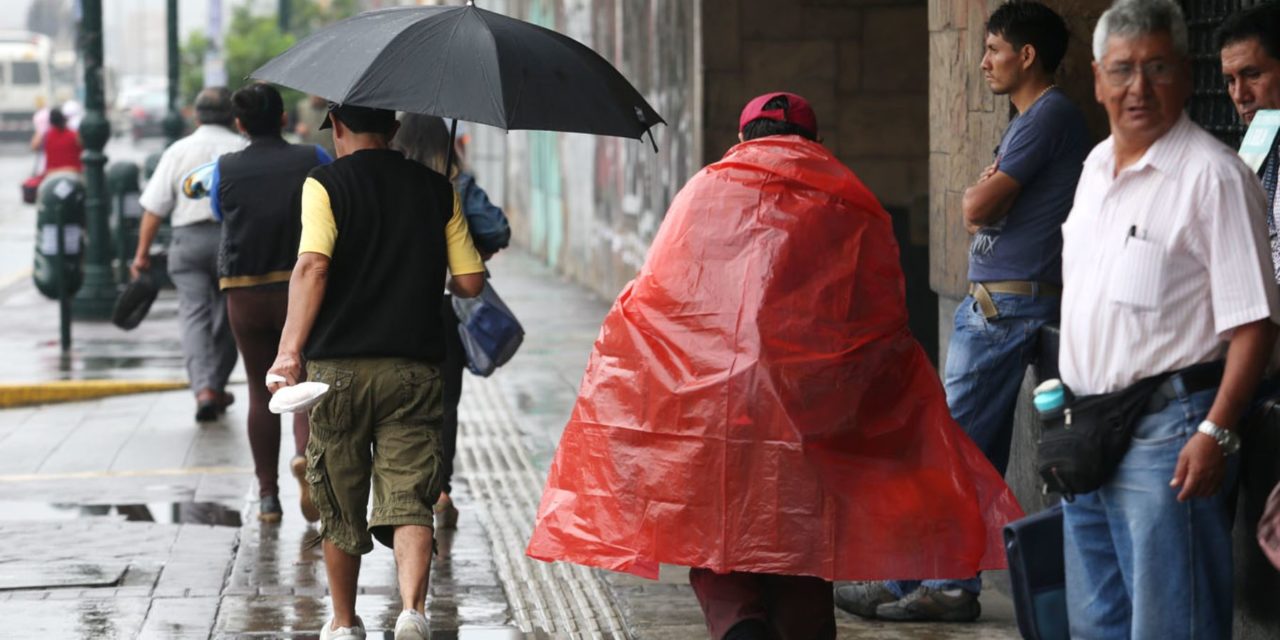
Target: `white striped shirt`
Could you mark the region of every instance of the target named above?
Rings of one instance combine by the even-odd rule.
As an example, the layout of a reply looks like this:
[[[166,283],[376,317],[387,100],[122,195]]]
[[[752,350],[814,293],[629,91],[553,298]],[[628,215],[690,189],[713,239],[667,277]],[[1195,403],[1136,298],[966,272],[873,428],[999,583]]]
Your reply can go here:
[[[1280,305],[1272,271],[1265,215],[1266,199],[1258,179],[1233,152],[1183,115],[1175,126],[1151,146],[1140,160],[1115,176],[1114,140],[1110,137],[1095,148],[1085,162],[1071,213],[1064,225],[1062,330],[1059,366],[1062,380],[1079,396],[1122,389],[1142,378],[1222,358],[1232,329],[1266,317],[1280,324]]]

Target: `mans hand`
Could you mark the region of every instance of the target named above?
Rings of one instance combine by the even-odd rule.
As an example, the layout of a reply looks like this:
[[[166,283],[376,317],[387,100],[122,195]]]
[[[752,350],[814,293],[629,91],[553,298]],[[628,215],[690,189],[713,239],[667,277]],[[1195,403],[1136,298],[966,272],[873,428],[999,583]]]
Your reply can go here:
[[[268,372],[268,376],[273,374],[284,378],[286,382],[273,381],[267,384],[268,390],[273,394],[282,387],[296,385],[303,376],[303,371],[300,353],[278,352],[274,363]]]
[[[1217,493],[1221,485],[1225,471],[1226,461],[1219,444],[1211,437],[1202,433],[1196,433],[1181,450],[1170,486],[1175,488],[1182,487],[1177,499],[1182,503],[1194,498],[1210,497]]]
[[[140,272],[149,270],[151,266],[151,263],[149,254],[141,253],[136,255],[130,266],[131,277],[135,279],[139,276]]]
[[[991,178],[999,169],[997,161],[988,166],[981,173],[978,182],[980,183]]]

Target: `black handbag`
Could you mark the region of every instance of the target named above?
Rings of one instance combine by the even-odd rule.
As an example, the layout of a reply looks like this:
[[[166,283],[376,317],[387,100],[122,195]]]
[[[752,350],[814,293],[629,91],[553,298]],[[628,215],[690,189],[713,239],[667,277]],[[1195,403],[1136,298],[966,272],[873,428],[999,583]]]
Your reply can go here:
[[[1062,506],[1055,506],[1008,524],[1003,530],[1012,598],[1014,602],[1017,624],[1023,638],[1029,640],[1069,640],[1069,633],[1066,597]]]
[[[1044,483],[1046,492],[1057,492],[1070,502],[1076,495],[1095,491],[1110,478],[1128,450],[1136,422],[1146,411],[1152,394],[1172,373],[1167,373],[1142,379],[1126,388],[1112,393],[1075,397],[1067,389],[1063,409],[1041,417],[1043,428],[1037,448],[1038,459],[1037,470]]]
[[[158,287],[148,271],[141,271],[137,277],[124,287],[117,299],[112,311],[112,323],[123,330],[131,330],[137,327],[145,317],[158,295]]]
[[[23,202],[27,204],[35,204],[37,199],[38,191],[40,185],[43,180],[43,176],[36,172],[39,165],[39,155],[37,155],[32,168],[32,174],[22,182],[21,187]]]

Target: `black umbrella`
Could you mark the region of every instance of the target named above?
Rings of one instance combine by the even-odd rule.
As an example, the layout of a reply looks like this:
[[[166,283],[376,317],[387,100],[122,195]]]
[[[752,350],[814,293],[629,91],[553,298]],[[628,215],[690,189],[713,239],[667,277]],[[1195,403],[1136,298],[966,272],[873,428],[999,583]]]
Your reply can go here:
[[[303,91],[338,103],[398,110],[477,122],[507,129],[527,129],[587,133],[641,139],[644,133],[663,120],[632,85],[607,61],[583,44],[554,31],[479,8],[468,2],[466,6],[397,7],[363,13],[315,32],[252,73],[252,77]]]

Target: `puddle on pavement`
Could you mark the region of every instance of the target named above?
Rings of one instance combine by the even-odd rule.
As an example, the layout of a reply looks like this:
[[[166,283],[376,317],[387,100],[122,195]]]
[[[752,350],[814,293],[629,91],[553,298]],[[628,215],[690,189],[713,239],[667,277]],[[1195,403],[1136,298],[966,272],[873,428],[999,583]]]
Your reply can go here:
[[[198,524],[218,526],[239,527],[243,524],[239,511],[222,504],[209,502],[182,502],[99,505],[6,501],[0,501],[0,521],[61,520],[71,520],[83,518],[107,518],[133,522],[151,522],[163,524]]]

